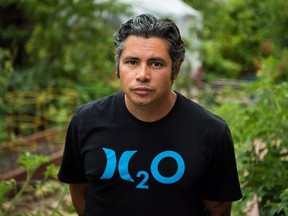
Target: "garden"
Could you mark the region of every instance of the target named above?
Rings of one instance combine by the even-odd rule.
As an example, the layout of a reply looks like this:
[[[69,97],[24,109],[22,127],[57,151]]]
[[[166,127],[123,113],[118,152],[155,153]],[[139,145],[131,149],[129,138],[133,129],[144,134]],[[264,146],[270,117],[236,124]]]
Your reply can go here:
[[[120,14],[131,15],[130,7],[115,0],[99,1],[73,1],[0,0],[0,178],[0,215],[28,215],[76,215],[70,199],[68,187],[60,183],[56,177],[61,159],[66,128],[76,106],[96,99],[119,90],[118,79],[115,73],[113,35],[119,25],[114,21]],[[215,1],[185,0],[184,2],[201,13],[201,29],[191,29],[198,36],[200,44],[195,47],[189,37],[184,39],[199,55],[201,66],[196,77],[191,74],[191,68],[183,67],[178,79],[174,84],[174,88],[223,118],[228,123],[233,137],[243,198],[233,204],[232,215],[283,216],[288,215],[288,52],[288,36],[287,32],[288,18],[288,2],[284,0],[247,1],[237,0],[219,0]]]

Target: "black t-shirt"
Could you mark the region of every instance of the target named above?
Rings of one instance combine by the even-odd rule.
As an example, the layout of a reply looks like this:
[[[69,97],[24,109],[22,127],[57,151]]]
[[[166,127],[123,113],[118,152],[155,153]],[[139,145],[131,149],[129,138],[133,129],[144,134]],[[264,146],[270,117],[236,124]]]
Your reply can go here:
[[[204,211],[202,199],[222,201],[233,201],[242,198],[239,184],[234,152],[233,143],[229,129],[224,121],[190,100],[178,93],[176,102],[170,113],[156,122],[142,122],[129,113],[125,105],[123,92],[119,92],[77,108],[68,128],[63,158],[58,177],[60,181],[67,183],[88,183],[88,188],[85,215],[106,216],[130,216],[175,215],[180,216],[203,215]]]

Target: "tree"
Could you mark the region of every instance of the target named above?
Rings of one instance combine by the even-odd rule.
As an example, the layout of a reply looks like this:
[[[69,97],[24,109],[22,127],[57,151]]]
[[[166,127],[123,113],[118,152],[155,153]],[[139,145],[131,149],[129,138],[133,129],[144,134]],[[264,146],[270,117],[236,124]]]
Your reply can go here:
[[[92,84],[107,90],[107,81],[113,78],[114,64],[114,51],[112,35],[116,27],[106,19],[107,14],[115,14],[124,9],[122,5],[116,4],[114,0],[97,2],[93,1],[65,1],[61,0],[49,1],[42,1],[30,0],[26,1],[16,0],[10,1],[1,1],[0,4],[2,11],[11,11],[18,12],[20,17],[21,25],[17,24],[17,19],[11,23],[4,23],[0,26],[1,32],[1,41],[14,55],[14,61],[15,71],[12,79],[7,80],[10,84],[10,89],[18,88],[39,90],[48,87],[74,87],[76,83],[86,85]],[[21,58],[21,61],[16,62],[16,57]]]
[[[98,1],[76,1],[55,0],[51,1],[23,0],[0,0],[1,21],[0,26],[0,61],[5,63],[1,70],[1,76],[0,80],[2,89],[0,89],[1,101],[0,109],[1,133],[9,130],[6,121],[7,114],[12,115],[19,113],[16,109],[21,109],[21,116],[38,115],[37,107],[43,107],[43,100],[49,99],[51,95],[41,94],[48,89],[53,89],[53,94],[62,94],[57,100],[45,101],[45,109],[49,115],[59,114],[68,117],[74,110],[74,106],[69,107],[64,104],[72,99],[66,95],[65,89],[71,89],[78,94],[74,105],[89,101],[112,92],[118,87],[113,84],[116,79],[114,64],[114,57],[113,34],[116,30],[118,23],[113,18],[126,12],[126,5],[118,4],[116,0]],[[35,100],[35,106],[21,106],[24,104],[16,104],[17,101],[9,102],[6,96],[13,91],[39,94]],[[44,113],[40,113],[36,121],[42,121]],[[19,130],[12,128],[13,133],[21,135]],[[21,94],[12,96],[12,100],[18,96],[21,101]],[[37,126],[41,130],[45,126],[41,123]],[[13,109],[7,106],[13,104]]]
[[[288,49],[288,41],[287,36],[284,32],[286,28],[288,20],[288,15],[286,12],[288,9],[288,2],[284,0],[276,1],[271,0],[263,1],[256,1],[252,0],[246,1],[236,0],[220,1],[209,1],[187,0],[185,1],[203,13],[203,26],[202,39],[203,43],[202,56],[203,65],[206,73],[222,77],[238,78],[245,76],[255,76],[258,69],[258,60],[264,56],[263,47],[269,41],[278,51],[283,51]]]

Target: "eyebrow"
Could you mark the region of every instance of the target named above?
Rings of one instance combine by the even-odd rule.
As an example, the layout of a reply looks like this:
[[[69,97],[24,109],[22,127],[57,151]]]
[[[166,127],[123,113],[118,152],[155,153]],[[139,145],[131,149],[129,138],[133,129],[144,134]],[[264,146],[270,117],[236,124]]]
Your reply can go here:
[[[139,60],[139,58],[130,56],[128,56],[123,59],[124,61],[129,60]]]
[[[147,60],[152,61],[158,61],[163,63],[167,62],[165,60],[161,58],[156,57],[154,58],[150,58]]]
[[[167,62],[163,59],[159,57],[151,57],[153,58],[149,58],[148,61],[155,61],[163,63],[165,63]],[[140,60],[140,58],[131,56],[128,56],[123,59],[124,61],[131,60]]]

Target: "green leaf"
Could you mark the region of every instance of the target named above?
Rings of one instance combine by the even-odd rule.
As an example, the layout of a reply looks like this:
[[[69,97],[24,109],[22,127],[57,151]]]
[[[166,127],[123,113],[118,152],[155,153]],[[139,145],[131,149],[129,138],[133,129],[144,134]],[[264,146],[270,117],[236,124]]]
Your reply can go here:
[[[22,169],[32,172],[34,172],[37,168],[46,163],[49,162],[50,158],[51,157],[47,156],[33,154],[30,152],[25,152],[21,154],[20,155],[17,160],[17,163],[21,165]]]

